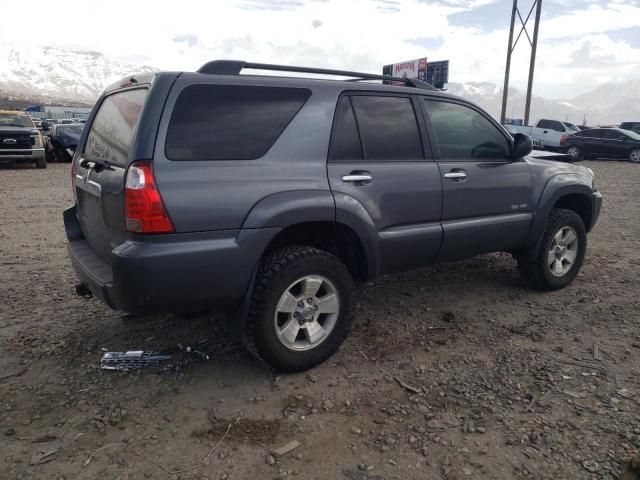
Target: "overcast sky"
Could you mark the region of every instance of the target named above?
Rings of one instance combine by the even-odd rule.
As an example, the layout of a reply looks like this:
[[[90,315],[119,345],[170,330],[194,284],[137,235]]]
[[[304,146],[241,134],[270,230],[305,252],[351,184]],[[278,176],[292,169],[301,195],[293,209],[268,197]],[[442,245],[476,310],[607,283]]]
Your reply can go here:
[[[487,81],[502,84],[512,0],[181,0],[177,1],[109,0],[0,0],[0,11],[11,14],[12,21],[0,22],[0,42],[98,51],[117,60],[174,70],[194,70],[208,60],[222,58],[379,72],[383,64],[426,56],[430,61],[450,59],[450,81]],[[543,0],[534,93],[552,98],[570,98],[607,82],[619,82],[640,78],[640,0]],[[512,85],[525,88],[530,47],[523,35],[515,51],[512,68]],[[519,0],[523,16],[527,14],[532,0]]]

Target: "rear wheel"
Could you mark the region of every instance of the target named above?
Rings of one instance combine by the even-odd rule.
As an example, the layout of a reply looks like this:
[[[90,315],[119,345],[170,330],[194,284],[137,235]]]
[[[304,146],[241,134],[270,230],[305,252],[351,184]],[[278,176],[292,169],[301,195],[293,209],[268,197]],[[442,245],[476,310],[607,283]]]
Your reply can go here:
[[[46,156],[43,155],[43,156],[36,159],[35,164],[36,168],[40,169],[44,169],[47,168],[47,163]]]
[[[633,149],[629,154],[629,160],[633,163],[640,163],[640,149]]]
[[[577,161],[583,159],[583,152],[581,148],[577,146],[573,145],[567,149],[567,154],[571,159],[573,161]]]
[[[539,249],[534,252],[526,252],[518,258],[518,268],[521,275],[529,284],[535,288],[543,290],[554,290],[562,288],[571,283],[580,270],[585,256],[587,240],[586,229],[580,216],[574,211],[563,209],[553,209],[546,226],[541,243],[535,248]]]
[[[250,310],[247,328],[247,337],[249,350],[276,370],[292,372],[306,370],[324,361],[337,350],[347,335],[352,319],[352,295],[354,288],[352,277],[344,264],[332,254],[315,248],[304,246],[283,248],[267,255],[263,260],[259,269]]]

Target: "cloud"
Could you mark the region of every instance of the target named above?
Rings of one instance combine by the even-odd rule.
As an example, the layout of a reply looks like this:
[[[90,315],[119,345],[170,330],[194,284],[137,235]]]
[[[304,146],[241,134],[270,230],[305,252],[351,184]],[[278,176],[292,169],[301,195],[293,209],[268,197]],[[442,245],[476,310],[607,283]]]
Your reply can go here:
[[[218,58],[234,58],[267,63],[279,63],[365,71],[379,73],[384,64],[422,57],[438,60],[450,60],[451,81],[489,81],[500,84],[503,78],[511,1],[501,0],[220,0],[213,2],[181,0],[179,7],[170,0],[156,0],[152,22],[141,23],[140,18],[149,18],[148,3],[112,0],[107,3],[94,0],[68,0],[64,13],[49,9],[50,3],[44,0],[25,2],[0,0],[0,7],[9,8],[16,17],[30,16],[29,35],[25,35],[23,25],[6,21],[0,30],[0,42],[19,42],[28,45],[49,45],[76,50],[94,50],[119,60],[144,59],[144,63],[161,69],[194,71],[206,62]],[[535,94],[559,96],[572,89],[571,95],[591,90],[603,75],[615,81],[631,79],[640,67],[640,47],[637,40],[640,2],[625,0],[544,0],[534,84]],[[520,41],[512,62],[512,86],[526,87],[529,58],[527,42]],[[605,71],[591,64],[580,52],[587,40],[590,44],[589,55],[595,58],[610,58],[612,66]],[[61,22],[74,25],[74,29],[63,29],[50,36],[50,26]],[[29,12],[46,9],[47,16],[32,16]],[[130,31],[137,35],[132,42]]]
[[[174,42],[179,43],[184,43],[191,47],[195,46],[199,43],[199,39],[198,35],[190,34],[182,34],[178,35],[174,35],[173,40]]]

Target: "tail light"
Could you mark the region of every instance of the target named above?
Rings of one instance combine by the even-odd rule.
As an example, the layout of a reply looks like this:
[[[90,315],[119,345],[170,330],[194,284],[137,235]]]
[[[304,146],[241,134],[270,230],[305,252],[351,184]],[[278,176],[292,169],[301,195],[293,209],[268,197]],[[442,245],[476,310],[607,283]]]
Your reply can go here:
[[[568,141],[569,137],[568,135],[562,135],[560,138],[560,144],[564,144]]]
[[[129,232],[147,234],[173,233],[175,231],[165,208],[155,182],[151,162],[133,162],[128,168],[125,183],[124,202],[126,227]]]

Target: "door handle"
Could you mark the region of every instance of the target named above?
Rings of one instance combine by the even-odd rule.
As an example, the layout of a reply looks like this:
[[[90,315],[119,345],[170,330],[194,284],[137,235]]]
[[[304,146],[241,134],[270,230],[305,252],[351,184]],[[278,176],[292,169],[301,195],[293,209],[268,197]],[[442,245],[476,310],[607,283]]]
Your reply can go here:
[[[341,177],[341,180],[345,182],[371,182],[373,177],[369,174],[351,174],[349,175],[345,175]]]
[[[454,172],[449,172],[444,174],[444,178],[455,180],[461,180],[466,179],[467,176],[465,172],[459,171],[452,171]]]

